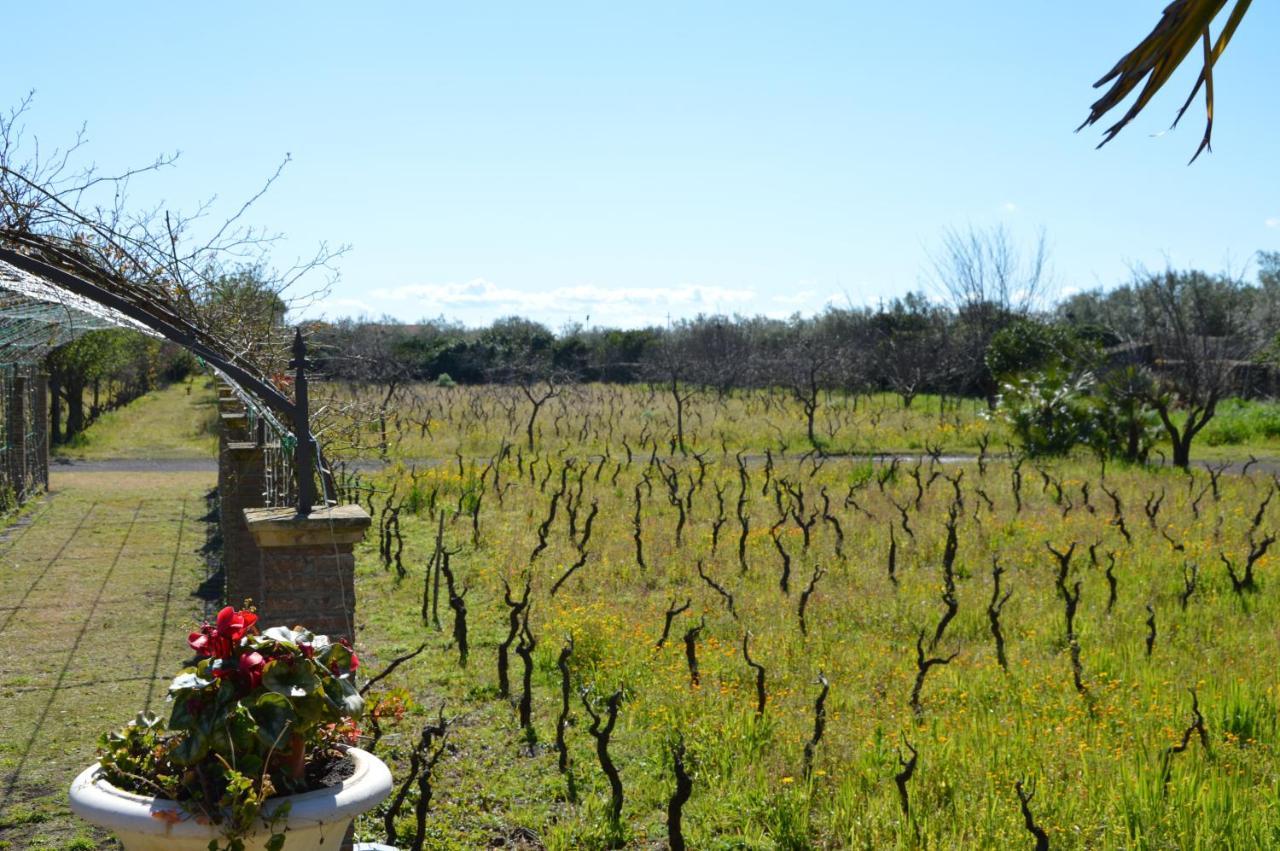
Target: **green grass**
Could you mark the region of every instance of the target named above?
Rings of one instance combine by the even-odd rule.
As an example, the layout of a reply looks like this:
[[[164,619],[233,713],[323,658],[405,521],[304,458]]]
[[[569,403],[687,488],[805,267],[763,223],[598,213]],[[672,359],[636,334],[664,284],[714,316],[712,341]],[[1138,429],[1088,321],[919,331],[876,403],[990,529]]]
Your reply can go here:
[[[0,640],[8,650],[0,659],[0,696],[6,719],[0,726],[0,848],[73,850],[114,846],[104,832],[89,828],[69,813],[66,792],[72,778],[94,759],[97,736],[149,706],[162,711],[166,682],[187,655],[184,638],[205,605],[195,594],[204,578],[205,495],[213,481],[208,474],[144,474],[71,473],[54,470],[51,494],[30,508],[20,524],[8,526],[0,540]]]
[[[990,453],[1005,453],[1012,436],[999,417],[993,417],[982,400],[919,396],[904,410],[898,396],[881,393],[854,397],[836,391],[821,397],[814,434],[823,450],[831,454],[921,453],[932,447],[956,454],[976,454],[985,438]],[[412,460],[491,455],[504,444],[523,446],[530,407],[517,388],[492,386],[443,388],[416,384],[399,390],[386,417],[386,458]],[[634,449],[655,435],[661,435],[669,453],[676,420],[670,395],[664,390],[635,386],[583,385],[566,387],[541,410],[534,426],[538,443],[545,446],[572,446],[576,452],[625,454],[624,441]],[[810,448],[802,408],[785,390],[735,391],[722,398],[711,392],[695,392],[684,410],[686,447],[694,451],[719,451],[723,445],[750,453],[801,453]],[[1193,459],[1216,461],[1280,456],[1280,403],[1231,399],[1220,404],[1218,412],[1193,445]],[[375,388],[320,384],[315,395],[343,414],[324,423],[324,433],[334,457],[384,458],[379,402],[384,396]],[[568,423],[588,412],[600,425],[612,414],[612,428],[587,428],[571,435]],[[1169,442],[1161,440],[1155,458],[1170,456]]]
[[[174,459],[209,458],[217,449],[217,409],[216,394],[210,382],[200,377],[151,392],[122,408],[105,413],[88,429],[68,444],[54,447],[55,456],[83,460],[122,459]]]
[[[985,417],[986,405],[979,400],[918,396],[906,410],[897,396],[885,394],[851,396],[834,392],[822,396],[815,421],[815,437],[828,453],[922,452],[929,446],[942,446],[953,452],[976,452],[981,438],[987,435],[993,453],[1006,441],[1004,426]],[[387,455],[404,459],[449,458],[457,451],[467,455],[494,453],[503,442],[522,446],[530,407],[518,388],[497,386],[443,388],[415,384],[398,391],[387,417]],[[567,386],[543,407],[535,423],[535,436],[544,446],[572,444],[577,452],[624,452],[623,441],[635,448],[657,433],[666,441],[675,434],[675,416],[670,394],[662,388],[592,384]],[[720,448],[721,443],[755,453],[802,452],[809,448],[803,411],[786,390],[734,391],[722,397],[712,392],[694,392],[684,410],[685,446],[698,451]],[[384,395],[375,388],[320,384],[313,393],[343,415],[324,425],[326,438],[334,451],[368,459],[382,455],[380,403]],[[589,411],[597,422],[613,411],[613,430],[590,428],[569,435],[567,422]]]
[[[1200,453],[1205,458],[1233,458],[1246,457],[1251,454],[1261,457],[1280,453],[1280,403],[1274,402],[1229,399],[1220,405],[1215,416],[1204,429],[1198,438]]]
[[[1223,477],[1215,500],[1207,473],[1098,466],[1082,459],[1023,466],[1017,511],[1009,464],[920,466],[920,493],[908,462],[893,475],[860,459],[807,460],[799,408],[780,394],[697,399],[688,413],[686,441],[707,466],[671,450],[672,414],[661,394],[591,386],[544,410],[535,451],[521,447],[526,412],[501,389],[425,392],[397,408],[389,454],[417,462],[370,477],[377,516],[391,487],[410,501],[403,515],[405,577],[379,564],[376,528],[358,552],[358,645],[368,673],[426,641],[427,651],[383,682],[375,694],[404,701],[404,719],[385,718],[379,751],[403,781],[410,746],[441,706],[454,723],[434,778],[425,847],[467,849],[536,838],[545,848],[661,847],[672,788],[671,742],[683,737],[695,787],[684,816],[692,848],[1029,847],[1013,783],[1035,783],[1031,809],[1056,848],[1254,848],[1280,845],[1278,732],[1280,584],[1272,554],[1258,560],[1258,593],[1234,594],[1218,553],[1242,565],[1254,516],[1271,486],[1266,473]],[[184,653],[203,526],[176,532],[175,500],[196,499],[205,477],[64,475],[54,480],[59,493],[1,548],[0,597],[23,613],[0,631],[8,647],[37,648],[0,662],[0,692],[17,722],[0,731],[0,769],[19,778],[0,810],[0,845],[71,849],[102,838],[67,816],[61,789],[91,756],[93,738],[144,704],[148,683],[166,680]],[[845,448],[940,444],[945,452],[970,449],[983,421],[968,401],[939,420],[931,399],[904,413],[888,397],[830,405],[835,441]],[[495,652],[506,630],[503,579],[518,588],[527,567],[533,576],[533,745],[496,689]],[[943,611],[941,565],[948,515],[961,469],[955,615],[935,653],[956,660],[928,672],[918,718],[909,705],[918,630],[932,634]],[[452,613],[442,594],[439,630],[418,615],[439,511],[460,587],[465,587],[471,653],[463,668],[450,635]],[[619,686],[627,690],[611,748],[627,793],[620,824],[606,819],[607,792],[577,688],[601,697]],[[130,440],[164,446],[189,444],[198,403],[171,387]],[[568,532],[569,498],[560,499],[545,551],[529,560],[568,459],[566,478],[580,529],[593,501],[599,506],[586,562],[552,598],[549,588],[578,557]],[[1081,583],[1077,635],[1087,697],[1075,691],[1050,543],[1060,548],[1078,542],[1066,586]],[[568,633],[574,635],[571,781],[557,771],[553,742],[559,703],[558,655]],[[987,618],[993,555],[1001,562],[1009,672],[997,666]],[[807,780],[802,768],[821,671],[830,682],[825,732]],[[1211,744],[1165,758],[1190,721],[1194,688]],[[765,717],[754,716],[754,683],[740,646],[749,628],[752,656],[768,670]],[[907,741],[920,752],[905,819],[894,782]],[[747,457],[745,573],[738,558],[739,450]],[[702,684],[690,685],[683,636],[705,615],[706,627],[696,641]],[[654,649],[668,604],[687,600],[664,649]],[[637,486],[642,498],[641,534],[647,568],[636,564],[633,523]],[[807,603],[807,636],[799,631],[798,603],[816,568],[825,570]],[[736,618],[696,572],[699,565],[735,597]],[[771,533],[784,508],[776,536],[791,560],[791,592],[779,589],[782,560]],[[1130,544],[1115,524],[1103,484],[1121,497]],[[668,476],[689,515],[678,546]],[[1197,585],[1184,610],[1179,598],[1189,563],[1199,566]],[[833,525],[822,519],[822,489],[846,537],[838,553]],[[149,523],[123,538],[124,517],[141,504]],[[1254,539],[1277,528],[1275,498],[1262,513]],[[1115,555],[1118,601],[1108,612],[1106,566]],[[350,454],[369,455],[378,431],[365,426]],[[1154,608],[1158,634],[1150,657],[1145,653],[1147,605]],[[886,574],[890,524],[895,526],[897,586]],[[359,824],[364,839],[384,839],[377,812]],[[96,501],[104,515],[73,534],[78,518]],[[727,520],[712,552],[718,488]],[[413,790],[397,826],[402,838],[412,829]],[[486,472],[485,458],[505,443],[515,448]],[[164,573],[163,552],[179,553],[176,573]],[[112,681],[132,668],[146,669],[143,681]],[[512,683],[518,694],[522,662],[511,654]],[[33,578],[52,559],[56,582]],[[167,620],[155,607],[175,587]],[[477,542],[466,510],[479,503]],[[817,511],[807,549],[801,527]],[[1143,510],[1164,492],[1151,522]],[[124,439],[90,436],[98,448]]]
[[[1013,784],[1034,783],[1033,812],[1056,848],[1252,848],[1280,844],[1276,639],[1280,586],[1270,554],[1259,561],[1260,592],[1233,594],[1219,552],[1242,564],[1253,519],[1271,484],[1266,474],[1222,478],[1220,502],[1210,493],[1208,473],[1109,467],[1104,481],[1096,464],[1082,460],[1023,466],[1018,512],[1009,464],[919,467],[921,494],[907,462],[880,488],[883,470],[852,458],[801,462],[802,440],[748,463],[746,571],[738,563],[738,450],[770,445],[768,434],[804,427],[791,409],[738,400],[732,416],[705,399],[689,443],[706,454],[703,484],[696,459],[669,452],[669,420],[637,400],[611,419],[603,395],[598,402],[548,416],[537,450],[514,450],[485,473],[486,459],[395,468],[376,479],[375,516],[391,487],[412,506],[403,512],[406,576],[381,567],[372,534],[358,561],[360,643],[369,671],[427,640],[428,651],[384,682],[410,701],[410,715],[383,740],[382,751],[403,777],[410,742],[441,705],[457,722],[433,784],[428,847],[474,849],[529,829],[550,849],[657,846],[665,838],[665,807],[674,785],[668,748],[677,736],[687,742],[695,787],[684,817],[690,848],[1030,847]],[[573,634],[573,685],[598,696],[627,689],[611,751],[627,791],[621,825],[607,823],[606,788],[577,695],[569,735],[575,802],[552,747],[559,706],[558,652]],[[503,580],[518,588],[525,568],[533,572],[533,749],[509,702],[496,697],[495,655],[506,626]],[[957,657],[927,674],[919,718],[910,710],[917,633],[933,634],[943,611],[941,565],[954,477],[962,471],[956,570],[958,612],[933,655]],[[465,669],[450,638],[452,612],[442,595],[439,632],[419,616],[436,521],[432,506],[446,513],[446,543],[466,604],[471,650]],[[451,450],[518,444],[524,424],[491,396],[443,410],[432,439]],[[543,553],[529,567],[538,532],[567,459],[577,459],[564,476],[582,524],[592,502],[599,503],[587,561],[552,598],[550,588],[577,558],[562,498]],[[1047,543],[1062,548],[1078,542],[1066,585],[1081,584],[1077,631],[1086,697],[1073,687],[1063,605]],[[1007,674],[997,665],[987,616],[994,556],[1004,568],[1002,589],[1014,592],[1001,616],[1010,662]],[[821,672],[831,683],[825,731],[807,782],[802,767]],[[1166,784],[1161,761],[1191,720],[1191,689],[1195,689],[1211,742],[1172,756]],[[754,718],[754,682],[740,650],[745,630],[752,631],[752,656],[767,668],[768,703],[764,719]],[[903,818],[894,779],[908,740],[921,754],[909,787],[912,817]],[[691,686],[683,638],[703,616],[707,623],[697,642],[702,684]],[[654,648],[668,604],[692,600],[662,651]],[[636,486],[640,486],[645,567],[636,564],[633,525]],[[783,506],[777,537],[792,560],[790,592],[780,590],[781,557],[771,532]],[[677,513],[664,480],[673,473],[689,519],[676,542]],[[824,571],[807,603],[808,636],[799,631],[798,599],[819,567]],[[735,597],[736,618],[697,572],[698,564]],[[1120,534],[1104,485],[1120,496],[1132,545]],[[1197,585],[1184,611],[1179,599],[1188,563],[1199,565]],[[1118,601],[1108,612],[1107,554],[1115,553]],[[822,489],[846,537],[838,553],[834,526],[822,519]],[[886,574],[890,524],[898,547],[896,587]],[[1147,604],[1156,612],[1157,636],[1151,656],[1145,655]],[[724,494],[726,520],[713,553],[718,487]],[[1273,499],[1254,534],[1258,538],[1277,526]],[[478,544],[465,509],[481,493]],[[613,428],[608,460],[587,458]],[[363,822],[366,838],[382,838],[379,820]],[[796,515],[806,522],[816,513],[808,549]],[[904,531],[896,504],[906,508],[914,537]],[[512,654],[512,680],[518,694],[521,662]],[[1152,522],[1142,508],[1165,494]],[[806,501],[776,490],[782,479]],[[634,449],[629,464],[620,434]]]

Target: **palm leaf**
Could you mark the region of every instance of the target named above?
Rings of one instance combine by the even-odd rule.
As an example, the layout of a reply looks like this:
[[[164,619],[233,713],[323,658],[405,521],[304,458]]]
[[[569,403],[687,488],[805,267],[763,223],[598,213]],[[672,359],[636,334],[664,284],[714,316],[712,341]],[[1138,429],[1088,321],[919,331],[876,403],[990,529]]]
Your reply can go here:
[[[1225,49],[1252,1],[1236,0],[1216,43],[1210,43],[1210,24],[1227,4],[1227,0],[1175,0],[1165,8],[1158,24],[1134,49],[1124,55],[1110,71],[1094,84],[1095,89],[1111,83],[1102,96],[1092,104],[1089,115],[1077,130],[1094,124],[1137,90],[1137,98],[1120,119],[1106,130],[1099,147],[1110,141],[1142,111],[1199,42],[1203,44],[1203,62],[1200,74],[1189,96],[1174,121],[1176,125],[1202,86],[1206,93],[1206,131],[1193,159],[1210,146],[1213,110],[1212,68]]]

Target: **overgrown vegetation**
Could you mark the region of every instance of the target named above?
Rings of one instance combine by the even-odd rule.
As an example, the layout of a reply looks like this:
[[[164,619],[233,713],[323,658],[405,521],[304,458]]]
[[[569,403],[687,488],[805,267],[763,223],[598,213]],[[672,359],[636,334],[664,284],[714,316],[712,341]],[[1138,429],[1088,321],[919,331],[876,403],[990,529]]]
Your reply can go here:
[[[432,770],[422,833],[430,847],[467,848],[503,843],[556,849],[642,847],[671,837],[697,848],[1012,847],[1047,839],[1052,847],[1264,847],[1280,841],[1266,796],[1279,780],[1274,714],[1280,682],[1267,652],[1280,605],[1266,543],[1276,525],[1271,469],[1256,463],[1243,475],[1193,468],[1186,472],[1100,464],[1090,452],[1067,459],[999,459],[1000,427],[981,418],[981,401],[938,418],[936,397],[903,409],[897,399],[824,397],[817,425],[882,448],[903,433],[923,442],[914,456],[871,463],[812,451],[803,402],[787,391],[697,392],[686,400],[685,455],[676,442],[674,400],[662,387],[570,386],[540,415],[530,450],[525,431],[531,404],[517,388],[408,388],[389,429],[389,470],[343,474],[344,495],[395,521],[405,543],[402,574],[369,543],[359,561],[361,643],[371,668],[428,644],[368,695],[382,730],[381,751],[403,771],[422,726],[436,724],[442,704],[452,717],[443,756]],[[434,570],[443,552],[457,589],[466,588],[467,659],[461,666],[455,628],[430,618]],[[505,697],[499,686],[499,651],[519,639],[532,660],[527,690],[511,675]],[[397,836],[416,835],[412,789],[393,823]],[[983,461],[946,463],[947,451],[965,445]],[[381,814],[364,822],[365,838],[386,839]],[[379,428],[369,421],[362,438],[376,447]]]

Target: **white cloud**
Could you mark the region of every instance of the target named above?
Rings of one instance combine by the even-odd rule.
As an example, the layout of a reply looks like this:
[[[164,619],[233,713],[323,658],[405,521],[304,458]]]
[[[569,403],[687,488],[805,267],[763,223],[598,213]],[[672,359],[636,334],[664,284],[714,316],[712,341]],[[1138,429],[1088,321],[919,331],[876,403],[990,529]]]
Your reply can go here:
[[[388,314],[402,318],[443,315],[469,323],[485,323],[502,316],[515,314],[554,324],[568,320],[583,321],[589,316],[591,323],[632,327],[705,313],[751,311],[758,294],[752,289],[701,285],[670,287],[604,287],[590,284],[558,287],[542,290],[525,290],[501,286],[482,277],[470,281],[433,284],[417,284],[373,289],[364,294],[370,305],[354,299],[330,299],[320,308],[331,314],[345,302],[367,314]]]
[[[557,310],[574,311],[585,307],[608,306],[654,306],[659,305],[710,309],[725,302],[739,302],[756,298],[753,290],[694,285],[675,288],[653,287],[633,287],[611,288],[588,285],[559,287],[548,290],[528,291],[502,287],[484,279],[475,279],[465,283],[407,285],[390,289],[382,288],[371,291],[372,298],[390,301],[420,301],[442,307],[481,306],[533,310]]]
[[[817,294],[812,290],[801,290],[794,293],[775,295],[770,300],[775,303],[789,305],[804,305],[812,302]]]
[[[299,312],[307,316],[323,316],[327,317],[373,315],[374,307],[360,299],[340,297],[325,297],[299,308]]]
[[[1280,217],[1271,217],[1264,220],[1264,225],[1268,228],[1280,228]]]
[[[1002,203],[1001,208],[1003,211],[1011,213],[1015,212],[1019,209],[1017,204],[1011,201],[1006,201]]]
[[[814,280],[798,280],[790,289],[760,293],[753,289],[694,284],[669,287],[610,287],[588,284],[529,290],[503,286],[482,277],[463,282],[429,283],[367,289],[336,294],[298,312],[302,316],[334,319],[344,316],[378,318],[386,315],[405,321],[441,316],[477,327],[504,316],[517,315],[545,323],[553,328],[569,322],[615,327],[639,327],[706,314],[743,314],[786,318],[796,314],[813,315],[830,305],[845,305],[851,296],[843,291],[830,291]],[[855,294],[854,302],[873,303],[871,296]]]

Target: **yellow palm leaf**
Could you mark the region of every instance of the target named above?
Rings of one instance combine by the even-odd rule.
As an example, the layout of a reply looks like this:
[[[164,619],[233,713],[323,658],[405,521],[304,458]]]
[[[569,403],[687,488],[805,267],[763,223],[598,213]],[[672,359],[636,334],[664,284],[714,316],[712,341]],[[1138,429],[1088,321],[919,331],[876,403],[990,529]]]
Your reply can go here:
[[[1206,127],[1204,137],[1192,160],[1210,146],[1213,112],[1212,68],[1232,38],[1252,0],[1236,0],[1223,29],[1214,43],[1210,36],[1210,24],[1227,4],[1227,0],[1174,0],[1164,11],[1156,27],[1132,50],[1123,56],[1111,70],[1094,84],[1095,88],[1110,84],[1109,88],[1092,106],[1089,115],[1077,130],[1094,124],[1137,90],[1138,96],[1119,121],[1107,128],[1099,147],[1111,140],[1142,111],[1199,42],[1204,46],[1201,72],[1189,96],[1174,121],[1176,125],[1202,86],[1206,94]]]

